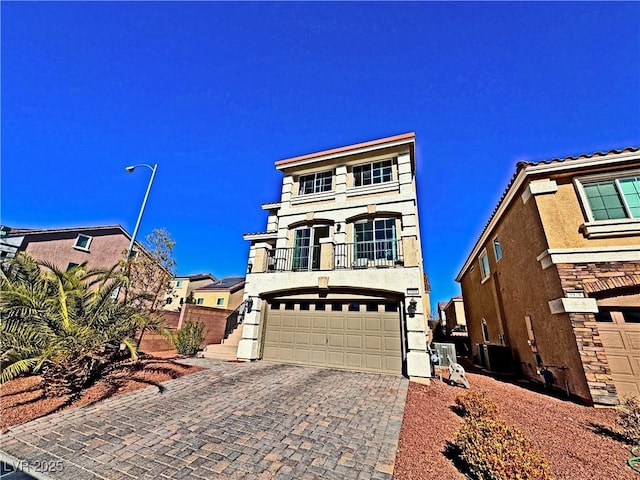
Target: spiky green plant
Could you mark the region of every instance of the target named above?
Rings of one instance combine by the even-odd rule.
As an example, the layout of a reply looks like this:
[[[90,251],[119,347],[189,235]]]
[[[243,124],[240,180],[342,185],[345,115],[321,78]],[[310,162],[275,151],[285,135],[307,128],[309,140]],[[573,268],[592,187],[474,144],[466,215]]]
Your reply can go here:
[[[116,298],[118,289],[125,280],[116,265],[110,270],[88,270],[85,263],[63,272],[52,264],[34,261],[29,255],[20,254],[7,265],[0,275],[0,336],[2,340],[0,347],[1,381],[5,382],[24,373],[42,373],[45,395],[52,396],[76,393],[95,377],[103,365],[118,356],[122,344],[134,360],[138,357],[131,336],[138,324],[146,322],[141,315]]]

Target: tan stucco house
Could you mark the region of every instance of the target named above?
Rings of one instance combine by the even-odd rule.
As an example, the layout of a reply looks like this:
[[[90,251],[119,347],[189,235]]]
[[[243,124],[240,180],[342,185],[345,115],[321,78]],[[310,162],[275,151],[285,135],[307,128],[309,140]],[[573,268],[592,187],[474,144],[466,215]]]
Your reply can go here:
[[[543,381],[549,386],[588,403],[614,405],[626,394],[640,395],[640,147],[536,162],[519,162],[515,174],[456,279],[461,283],[469,334],[476,357],[495,351],[494,365],[502,368],[508,360],[499,352],[507,348],[516,371],[529,379]]]
[[[424,282],[415,181],[416,164],[415,135],[410,133],[276,161],[275,166],[283,174],[281,199],[262,205],[268,213],[266,231],[244,235],[251,242],[244,295],[247,302],[242,338],[237,348],[237,358],[250,360],[261,359],[289,363],[323,366],[359,371],[402,373],[411,377],[430,377],[430,367],[426,351],[424,298],[428,298]]]
[[[194,303],[201,306],[229,310],[234,310],[238,308],[243,301],[245,280],[245,276],[228,277],[209,283],[194,290]]]
[[[201,274],[197,274],[184,276],[176,276],[170,283],[171,292],[167,297],[165,305],[163,307],[164,310],[173,311],[179,311],[181,307],[185,302],[191,293],[195,290],[210,284],[218,280],[214,276],[208,273]]]

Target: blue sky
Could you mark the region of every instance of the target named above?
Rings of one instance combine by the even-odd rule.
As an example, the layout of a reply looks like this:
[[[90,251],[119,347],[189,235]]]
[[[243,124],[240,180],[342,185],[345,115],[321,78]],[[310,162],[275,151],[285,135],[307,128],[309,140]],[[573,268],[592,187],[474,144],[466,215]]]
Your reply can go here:
[[[431,279],[433,304],[460,293],[454,279],[521,159],[539,160],[640,144],[640,2],[585,2],[423,2],[234,3],[230,2],[2,2],[1,7],[1,149],[1,223],[15,227],[62,227],[120,223],[132,233],[150,173],[144,168],[127,175],[123,167],[138,163],[160,164],[139,235],[164,226],[177,242],[175,253],[180,274],[207,272],[220,276],[245,273],[248,247],[241,234],[265,230],[266,218],[260,203],[278,200],[281,176],[272,164],[280,159],[411,131],[417,134],[419,207],[425,264]]]

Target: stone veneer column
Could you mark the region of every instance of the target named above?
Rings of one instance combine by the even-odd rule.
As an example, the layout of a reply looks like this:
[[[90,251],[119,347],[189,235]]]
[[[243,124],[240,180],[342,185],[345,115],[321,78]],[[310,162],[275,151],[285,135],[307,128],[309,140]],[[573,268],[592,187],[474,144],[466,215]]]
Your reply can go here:
[[[613,405],[618,403],[617,392],[612,377],[605,349],[601,341],[597,323],[593,313],[583,312],[568,312],[586,379],[593,401],[597,403]],[[603,291],[608,284],[615,288],[617,282],[616,277],[621,279],[640,274],[640,262],[604,262],[600,263],[558,264],[556,266],[564,293],[579,291]]]

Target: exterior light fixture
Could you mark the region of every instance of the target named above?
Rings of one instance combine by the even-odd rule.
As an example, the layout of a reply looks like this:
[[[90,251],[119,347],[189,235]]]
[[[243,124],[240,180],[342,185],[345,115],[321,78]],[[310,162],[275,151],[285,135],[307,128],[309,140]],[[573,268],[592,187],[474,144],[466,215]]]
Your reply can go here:
[[[411,299],[411,300],[408,305],[407,310],[408,315],[412,318],[414,317],[417,309],[417,303],[415,299]]]
[[[249,313],[252,311],[253,304],[253,300],[252,297],[249,297],[247,301],[246,308],[246,312]]]

